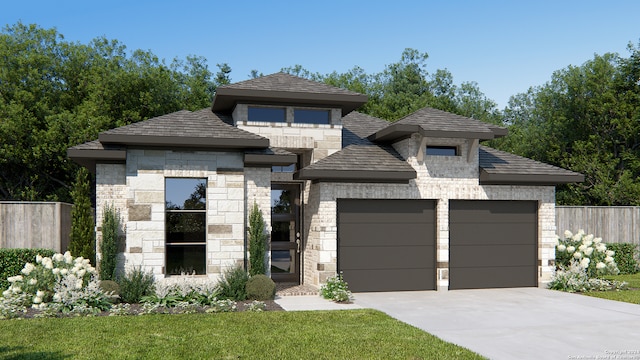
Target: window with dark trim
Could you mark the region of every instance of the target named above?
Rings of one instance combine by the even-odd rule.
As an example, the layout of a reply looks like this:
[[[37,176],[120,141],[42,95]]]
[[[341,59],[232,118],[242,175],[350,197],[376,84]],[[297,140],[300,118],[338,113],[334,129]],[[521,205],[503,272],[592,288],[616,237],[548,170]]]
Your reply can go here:
[[[286,110],[283,108],[261,107],[248,107],[248,121],[263,122],[277,122],[282,123],[286,122]]]
[[[166,264],[165,271],[167,275],[192,274],[206,274],[206,179],[184,178],[165,178],[165,246]]]
[[[458,147],[454,146],[427,146],[426,149],[426,155],[433,156],[457,156],[458,154]]]
[[[294,109],[294,123],[315,124],[330,124],[330,111],[326,110],[304,109]]]

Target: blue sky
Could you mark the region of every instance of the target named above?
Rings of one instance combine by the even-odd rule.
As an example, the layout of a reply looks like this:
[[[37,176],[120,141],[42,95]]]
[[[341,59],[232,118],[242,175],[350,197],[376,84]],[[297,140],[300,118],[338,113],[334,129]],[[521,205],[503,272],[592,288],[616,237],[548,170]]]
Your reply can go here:
[[[344,72],[357,65],[369,73],[379,72],[388,64],[398,61],[404,48],[413,48],[429,54],[428,72],[446,68],[452,73],[456,84],[467,81],[476,81],[483,92],[503,109],[510,96],[547,82],[554,71],[573,65],[580,65],[597,54],[616,52],[627,57],[626,45],[630,42],[637,45],[640,38],[640,1],[545,0],[527,1],[336,1],[332,0],[314,1],[165,1],[120,1],[23,0],[3,2],[0,12],[0,24],[35,23],[45,28],[55,27],[69,41],[85,43],[98,36],[120,40],[129,50],[146,49],[169,62],[174,58],[196,55],[205,57],[213,73],[217,63],[227,63],[232,67],[232,81],[246,80],[252,68],[267,74],[279,71],[283,67],[299,64],[313,72],[328,73],[333,71]]]

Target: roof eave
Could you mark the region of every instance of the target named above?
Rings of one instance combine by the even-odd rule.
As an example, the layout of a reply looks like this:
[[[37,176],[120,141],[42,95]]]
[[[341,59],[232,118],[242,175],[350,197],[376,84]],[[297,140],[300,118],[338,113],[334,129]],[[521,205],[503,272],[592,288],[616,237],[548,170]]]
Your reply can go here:
[[[417,174],[414,170],[400,171],[386,171],[364,170],[328,170],[306,169],[301,169],[297,174],[296,178],[302,180],[332,181],[337,182],[347,181],[356,182],[388,182],[390,183],[405,182],[416,178]]]
[[[67,156],[73,161],[82,166],[87,168],[91,173],[95,173],[96,169],[96,162],[123,163],[126,161],[126,150],[119,149],[117,150],[93,149],[77,149],[71,148],[67,150]]]
[[[256,166],[286,166],[297,163],[297,155],[293,154],[289,155],[271,154],[256,154],[246,153],[244,156],[244,161],[245,165]]]
[[[404,124],[393,124],[367,137],[370,141],[383,143],[396,141],[410,136],[414,133],[418,133],[425,137],[440,138],[458,138],[469,139],[490,140],[495,138],[495,133],[492,131],[483,132],[463,131],[427,130],[418,125]]]
[[[489,173],[484,169],[480,169],[480,174],[479,179],[480,185],[546,185],[553,186],[561,184],[579,183],[584,181],[584,175],[578,173],[564,174],[503,174]]]
[[[188,137],[178,136],[162,136],[130,135],[102,133],[98,135],[100,142],[104,144],[121,144],[139,146],[159,146],[182,147],[220,148],[265,148],[269,146],[269,142],[268,138],[254,139],[222,138]]]

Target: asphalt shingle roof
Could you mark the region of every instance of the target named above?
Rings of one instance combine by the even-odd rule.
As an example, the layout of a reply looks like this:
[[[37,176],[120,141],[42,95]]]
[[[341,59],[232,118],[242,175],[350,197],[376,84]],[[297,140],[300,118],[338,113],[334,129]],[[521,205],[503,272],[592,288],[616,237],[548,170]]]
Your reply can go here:
[[[104,143],[109,142],[108,138],[123,136],[163,137],[172,138],[179,137],[184,138],[217,139],[260,140],[266,139],[256,134],[242,130],[229,124],[230,117],[226,115],[216,114],[209,109],[204,109],[194,112],[183,110],[142,121],[103,132],[99,136],[100,141]]]
[[[520,182],[545,183],[555,184],[559,183],[580,182],[584,181],[584,177],[582,174],[513,154],[484,146],[480,146],[479,151],[479,166],[481,170],[481,183],[499,183],[504,182],[508,183],[517,180]]]
[[[302,78],[282,72],[276,73],[256,78],[218,87],[218,91],[226,89],[231,89],[254,90],[273,92],[299,92],[320,94],[349,95],[362,96],[362,94],[345,89],[332,86],[322,83]]]
[[[474,119],[436,109],[426,107],[406,116],[371,135],[369,139],[375,141],[380,141],[384,142],[393,141],[411,134],[418,132],[425,136],[432,137],[467,138],[474,138],[482,140],[492,139],[497,136],[502,136],[506,135],[506,129],[502,128]]]
[[[342,118],[343,129],[342,136],[342,146],[345,147],[352,144],[366,144],[370,145],[374,144],[366,138],[376,132],[390,125],[390,122],[378,118],[354,111]]]

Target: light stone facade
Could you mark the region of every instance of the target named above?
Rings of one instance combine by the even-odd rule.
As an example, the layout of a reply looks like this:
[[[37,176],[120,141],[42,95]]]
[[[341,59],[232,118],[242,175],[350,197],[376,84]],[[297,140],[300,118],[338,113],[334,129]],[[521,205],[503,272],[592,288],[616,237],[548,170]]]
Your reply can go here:
[[[165,278],[165,178],[202,178],[207,180],[207,214],[206,269],[208,278],[217,279],[226,268],[245,263],[248,257],[246,231],[249,214],[254,203],[258,204],[270,232],[271,184],[271,169],[267,167],[245,167],[242,152],[206,151],[183,151],[128,149],[126,164],[98,164],[96,168],[97,192],[97,226],[98,242],[101,237],[101,218],[105,204],[114,204],[124,218],[126,243],[120,262],[127,268],[140,265],[160,278]],[[532,200],[538,202],[538,284],[542,285],[549,281],[553,271],[554,245],[556,240],[555,215],[555,187],[549,186],[479,185],[478,141],[473,139],[426,138],[416,134],[410,137],[392,145],[416,171],[418,177],[406,184],[302,182],[302,282],[318,286],[337,272],[337,199],[436,199],[436,237],[437,289],[446,290],[449,284],[449,201],[454,200]],[[334,119],[330,125],[284,124],[246,122],[247,105],[235,107],[234,116],[237,127],[269,138],[271,147],[284,148],[297,153],[311,153],[309,161],[313,163],[342,149],[342,124]],[[455,146],[459,156],[426,156],[423,152],[426,145]],[[331,118],[340,117],[335,108]]]
[[[448,289],[449,283],[448,273],[449,255],[449,200],[525,200],[538,201],[538,283],[541,287],[549,281],[553,273],[554,266],[556,234],[555,221],[555,186],[480,185],[478,178],[478,141],[462,139],[426,139],[436,145],[452,145],[459,146],[459,156],[425,156],[420,154],[418,149],[424,149],[423,140],[418,134],[412,137],[394,144],[395,149],[410,163],[417,173],[417,178],[406,184],[334,183],[324,183],[312,184],[306,206],[310,215],[306,217],[306,226],[309,230],[304,254],[305,258],[304,282],[317,285],[325,282],[328,277],[335,275],[337,260],[337,199],[431,199],[437,201],[436,214],[437,231],[436,236],[437,289],[442,290]]]

